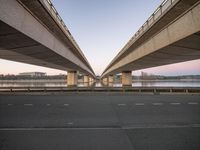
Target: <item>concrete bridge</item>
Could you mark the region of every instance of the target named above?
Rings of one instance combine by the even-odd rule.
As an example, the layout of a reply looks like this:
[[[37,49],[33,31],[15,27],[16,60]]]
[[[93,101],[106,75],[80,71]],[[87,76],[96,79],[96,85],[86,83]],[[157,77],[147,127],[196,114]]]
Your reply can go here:
[[[77,86],[77,71],[84,73],[84,82],[91,82],[96,77],[90,65],[56,10],[49,0],[37,0],[33,1],[19,0],[1,0],[0,11],[0,58],[27,63],[42,66],[64,70],[68,71],[68,86]],[[165,0],[149,18],[132,38],[128,42],[124,47],[106,68],[101,77],[106,84],[110,82],[112,87],[113,75],[118,73],[122,73],[122,85],[126,86],[130,86],[132,82],[131,71],[141,69],[180,62],[197,59],[200,58],[200,0]]]
[[[85,82],[89,82],[89,80],[96,77],[89,63],[82,52],[67,28],[63,21],[50,1],[46,0],[36,0],[32,1],[22,0],[0,0],[1,5],[0,6],[0,58],[42,66],[47,67],[63,70],[66,70],[68,73],[68,85],[73,86],[77,84],[77,70],[85,74]]]
[[[137,32],[128,42],[123,48],[111,62],[104,71],[101,77],[104,83],[112,83],[114,74],[122,73],[122,85],[126,86],[130,86],[132,83],[131,71],[164,65],[181,62],[198,59],[200,58],[200,0],[165,0],[156,10]]]

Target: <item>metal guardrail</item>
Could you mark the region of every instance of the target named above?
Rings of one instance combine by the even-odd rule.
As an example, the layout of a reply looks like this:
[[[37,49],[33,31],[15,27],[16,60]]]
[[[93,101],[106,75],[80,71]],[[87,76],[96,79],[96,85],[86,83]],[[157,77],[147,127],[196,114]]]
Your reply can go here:
[[[71,34],[69,30],[65,24],[61,17],[54,6],[53,5],[51,1],[52,0],[40,0],[46,7],[46,9],[47,7],[49,11],[56,21],[60,24],[63,31],[71,41],[79,52],[85,59],[86,61],[86,59],[83,53],[80,48]]]
[[[121,54],[123,52],[134,42],[147,30],[153,25],[153,23],[157,21],[160,16],[162,16],[163,13],[167,11],[166,10],[176,2],[179,0],[164,0],[161,4],[147,20],[134,35],[122,49],[117,55],[117,56]],[[80,53],[84,56],[84,55],[80,49],[80,48],[74,39],[64,22],[61,17],[58,13],[56,9],[53,5],[51,1],[52,0],[42,0],[43,3],[46,4],[47,8],[52,12],[52,14],[56,19],[62,26],[66,34],[72,41],[75,46]]]
[[[123,53],[137,40],[148,30],[152,27],[152,25],[158,21],[160,17],[168,11],[173,5],[179,1],[180,0],[164,0],[161,4],[147,20],[139,29],[126,44],[119,52],[116,56],[109,64],[104,71],[102,75],[104,75],[104,74],[108,68],[113,64],[111,63],[114,63],[119,56]]]
[[[123,92],[142,93],[152,93],[156,94],[163,93],[189,93],[194,94],[192,93],[200,94],[200,87],[0,87],[0,93],[5,93],[26,92]]]
[[[118,54],[118,55],[125,49],[129,46],[131,42],[133,42],[141,35],[147,30],[148,30],[155,21],[171,6],[178,0],[164,0],[161,4],[147,20],[134,35],[128,42],[124,47]],[[42,0],[42,2],[48,6],[49,10],[53,10],[49,12],[53,12],[52,14],[63,27],[65,29],[67,36],[71,38],[73,43],[77,48],[80,52],[81,54],[83,54],[82,51],[80,51],[80,48],[74,39],[64,22],[54,6],[53,5],[51,1],[52,0]]]
[[[127,43],[117,55],[118,56],[122,53],[133,43],[142,35],[143,35],[145,31],[146,31],[161,17],[168,9],[171,6],[176,2],[180,0],[164,0],[161,4],[154,12],[147,20],[139,29],[134,35]]]

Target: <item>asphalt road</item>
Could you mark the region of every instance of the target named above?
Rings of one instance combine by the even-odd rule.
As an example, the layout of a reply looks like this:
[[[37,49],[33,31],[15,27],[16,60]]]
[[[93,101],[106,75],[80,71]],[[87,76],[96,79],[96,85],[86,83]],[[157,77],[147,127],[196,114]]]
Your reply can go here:
[[[0,150],[30,150],[46,149],[67,150],[135,150],[200,150],[200,95],[147,95],[115,94],[102,93],[96,94],[85,94],[75,93],[77,94],[57,95],[11,95],[13,96],[0,95]]]

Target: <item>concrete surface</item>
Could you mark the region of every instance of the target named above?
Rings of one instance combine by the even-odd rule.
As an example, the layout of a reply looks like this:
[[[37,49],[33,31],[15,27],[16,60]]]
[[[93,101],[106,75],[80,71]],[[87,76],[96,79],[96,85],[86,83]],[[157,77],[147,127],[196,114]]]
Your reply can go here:
[[[192,60],[199,59],[200,57],[200,10],[200,4],[199,0],[179,0],[176,5],[172,5],[172,7],[152,24],[153,25],[134,41],[130,41],[126,48],[121,51],[111,62],[104,71],[102,78],[111,74],[116,74],[121,72],[125,70],[138,70],[153,67],[170,64]]]
[[[78,82],[78,78],[77,80],[78,76],[76,71],[68,71],[67,78],[67,84],[69,87],[72,86],[77,86]]]
[[[88,62],[84,56],[81,51],[78,51],[74,44],[70,41],[70,37],[66,37],[60,27],[43,5],[38,1],[25,1],[21,0],[22,3],[30,3],[30,7],[34,10],[29,10],[28,6],[22,5],[19,1],[13,0],[0,0],[1,5],[0,6],[0,58],[16,61],[37,65],[69,71],[72,70],[78,70],[91,75],[94,76],[94,73]],[[38,14],[41,18],[37,17]]]
[[[122,82],[122,86],[127,86],[131,87],[132,85],[132,71],[123,71],[121,77],[122,79],[121,84]]]
[[[106,93],[99,93],[93,94],[87,93],[55,95],[15,95],[11,96],[7,95],[0,95],[0,149],[4,150],[19,149],[54,149],[85,150],[90,149],[116,150],[120,149],[131,150],[187,150],[200,150],[200,95],[146,95]]]

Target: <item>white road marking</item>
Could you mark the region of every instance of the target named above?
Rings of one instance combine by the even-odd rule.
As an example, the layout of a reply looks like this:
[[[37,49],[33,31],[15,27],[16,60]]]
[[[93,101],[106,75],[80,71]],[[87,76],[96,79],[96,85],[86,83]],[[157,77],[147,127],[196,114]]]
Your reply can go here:
[[[169,103],[172,105],[180,105],[180,103]]]
[[[135,105],[140,106],[144,105],[144,103],[135,103]]]
[[[94,127],[90,128],[86,127],[87,128],[81,127],[67,127],[65,128],[0,128],[0,131],[40,131],[40,130],[44,131],[44,130],[48,131],[52,131],[57,130],[55,131],[60,130],[118,130],[122,128],[120,127],[101,127],[103,128],[99,127]]]
[[[197,105],[199,103],[195,102],[188,102],[189,105]]]
[[[131,126],[115,127],[101,127],[103,128],[99,127],[90,128],[78,127],[79,128],[75,127],[58,128],[0,128],[0,131],[32,131],[33,130],[37,131],[44,130],[48,131],[53,130],[51,131],[56,130],[56,131],[59,130],[98,130],[96,129],[101,130],[113,130],[126,129],[130,129],[147,128],[186,128],[190,127],[195,128],[199,128],[200,126],[200,124],[191,124],[179,125],[173,124],[175,125],[152,125],[136,126]],[[71,123],[73,123],[72,121]]]
[[[24,106],[33,106],[33,104],[24,104]]]
[[[69,125],[73,125],[75,123],[71,122],[66,123]]]
[[[200,124],[192,124],[193,127],[200,127]]]
[[[120,104],[117,105],[119,106],[126,106],[126,104],[122,103]]]
[[[154,105],[163,105],[163,103],[151,103]]]
[[[65,106],[69,106],[69,104],[62,104]]]
[[[52,104],[47,104],[45,105],[50,106]]]
[[[173,124],[171,125],[163,124],[165,125],[159,124],[161,125],[158,124],[156,125],[142,125],[136,126],[138,125],[134,126],[136,125],[132,126],[125,126],[121,128],[124,129],[135,129],[139,128],[137,129],[141,128],[145,128],[143,129],[148,128],[186,128],[190,127],[195,128],[197,127],[198,129],[200,126],[200,124],[192,124],[178,125],[174,124],[173,126]]]
[[[13,106],[13,104],[6,104],[9,106]]]

